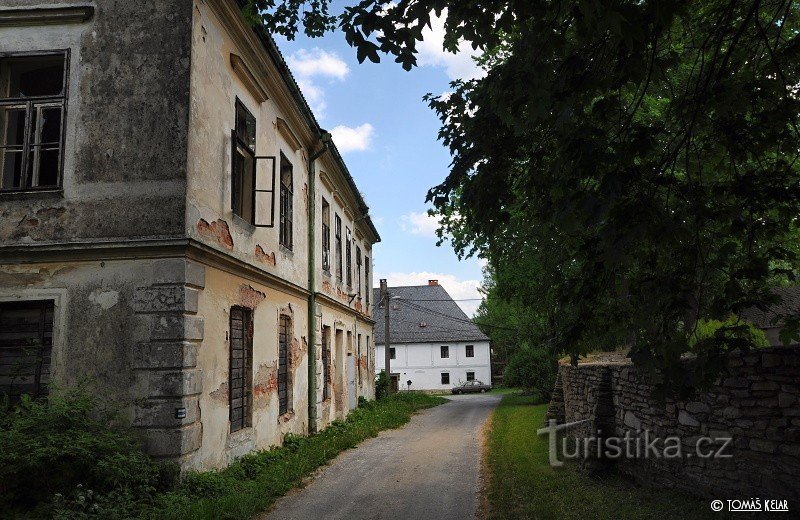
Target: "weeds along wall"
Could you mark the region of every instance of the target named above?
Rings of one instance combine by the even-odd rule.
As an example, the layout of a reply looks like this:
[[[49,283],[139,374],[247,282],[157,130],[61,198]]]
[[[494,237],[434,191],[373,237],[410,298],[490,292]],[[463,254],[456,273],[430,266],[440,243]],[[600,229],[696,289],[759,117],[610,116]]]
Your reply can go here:
[[[603,463],[613,464],[621,471],[643,484],[682,489],[698,495],[714,498],[751,498],[800,499],[800,355],[800,348],[775,347],[744,353],[730,354],[729,367],[712,388],[689,401],[669,399],[662,401],[652,397],[653,385],[646,376],[628,362],[612,362],[578,365],[561,365],[547,417],[560,423],[589,420],[566,430],[571,438],[582,439],[592,435],[624,437],[625,433],[642,438],[647,430],[650,438],[680,437],[683,457],[666,459],[653,457],[617,458]],[[702,438],[733,438],[726,451],[731,458],[703,458],[696,456],[696,443]]]

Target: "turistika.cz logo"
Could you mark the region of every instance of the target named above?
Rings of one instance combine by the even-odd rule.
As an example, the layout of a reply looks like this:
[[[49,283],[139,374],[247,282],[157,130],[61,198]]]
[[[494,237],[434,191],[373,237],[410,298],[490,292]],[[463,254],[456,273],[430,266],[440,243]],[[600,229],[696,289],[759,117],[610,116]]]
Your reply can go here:
[[[598,430],[597,436],[569,439],[563,435],[560,453],[564,459],[574,459],[595,457],[609,459],[661,458],[670,459],[698,457],[707,459],[714,458],[729,458],[733,456],[726,450],[732,441],[731,437],[699,437],[694,444],[694,450],[685,452],[685,445],[678,436],[658,437],[648,430],[637,430],[635,434],[627,430],[624,436],[601,436]],[[540,435],[548,435],[549,445],[549,461],[551,466],[559,468],[564,462],[559,458],[558,433],[591,420],[584,420],[561,424],[550,418],[547,426],[536,431]]]

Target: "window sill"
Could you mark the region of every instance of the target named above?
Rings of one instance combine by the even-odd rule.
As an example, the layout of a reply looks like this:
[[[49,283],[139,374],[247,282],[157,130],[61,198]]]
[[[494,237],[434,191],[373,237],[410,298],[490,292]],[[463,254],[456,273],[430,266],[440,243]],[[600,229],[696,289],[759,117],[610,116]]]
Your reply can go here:
[[[327,278],[331,278],[331,273],[328,271],[323,269],[322,272],[323,276]]]
[[[294,251],[291,249],[282,244],[279,244],[279,251],[286,256],[290,257],[294,257]]]
[[[19,190],[0,190],[0,198],[5,199],[22,199],[47,198],[63,198],[64,194],[63,188],[59,187],[52,188],[33,189]]]

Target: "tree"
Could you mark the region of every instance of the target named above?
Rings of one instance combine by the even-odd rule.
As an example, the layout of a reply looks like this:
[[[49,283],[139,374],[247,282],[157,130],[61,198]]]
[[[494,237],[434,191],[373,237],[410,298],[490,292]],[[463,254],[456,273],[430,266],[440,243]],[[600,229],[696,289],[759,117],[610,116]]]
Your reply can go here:
[[[509,289],[522,301],[544,301],[555,349],[575,356],[600,345],[630,344],[632,361],[661,380],[661,389],[686,392],[714,381],[734,343],[705,341],[688,371],[681,361],[698,320],[723,320],[749,306],[765,308],[777,300],[770,288],[793,281],[797,268],[797,217],[800,212],[799,132],[800,43],[797,2],[782,0],[677,0],[514,1],[364,0],[346,8],[339,18],[327,17],[327,0],[311,2],[301,18],[283,14],[298,11],[299,1],[256,1],[269,28],[292,35],[300,22],[311,36],[338,25],[362,61],[387,54],[408,69],[415,64],[416,45],[433,14],[445,16],[446,47],[451,50],[463,39],[484,55],[485,78],[454,82],[451,96],[427,98],[442,120],[440,137],[453,156],[450,174],[427,194],[460,256],[481,253],[500,274],[524,256],[536,266],[536,282]]]

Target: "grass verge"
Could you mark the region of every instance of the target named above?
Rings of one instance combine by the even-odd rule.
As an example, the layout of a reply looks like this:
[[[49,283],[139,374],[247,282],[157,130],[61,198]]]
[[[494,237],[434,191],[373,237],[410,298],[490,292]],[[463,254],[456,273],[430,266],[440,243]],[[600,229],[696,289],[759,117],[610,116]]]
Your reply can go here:
[[[552,468],[548,462],[548,438],[535,434],[544,423],[547,405],[535,403],[533,397],[506,394],[493,415],[487,442],[487,462],[489,477],[488,494],[488,519],[533,518],[562,519],[661,519],[714,518],[709,508],[709,503],[676,491],[642,487],[619,475],[592,477],[579,472],[574,465],[568,464],[559,468]]]
[[[396,428],[405,424],[416,411],[442,404],[446,399],[414,392],[403,392],[391,395],[379,401],[372,401],[352,411],[345,421],[338,421],[312,437],[288,436],[284,446],[247,455],[224,470],[189,475],[176,491],[159,496],[145,516],[169,519],[246,519],[266,509],[315,470],[329,461],[344,450],[354,447],[365,439],[376,436],[381,430]]]

